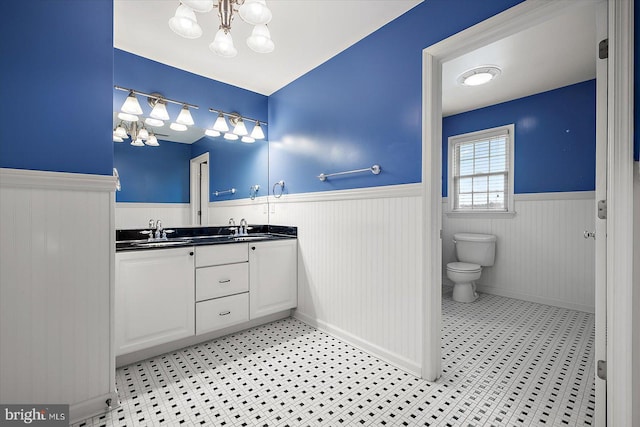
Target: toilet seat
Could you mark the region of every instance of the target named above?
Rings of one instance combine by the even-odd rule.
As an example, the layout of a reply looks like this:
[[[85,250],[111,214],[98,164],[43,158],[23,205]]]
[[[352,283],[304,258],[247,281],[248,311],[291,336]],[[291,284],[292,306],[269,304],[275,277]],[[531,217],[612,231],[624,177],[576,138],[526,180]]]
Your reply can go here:
[[[454,272],[465,273],[476,273],[481,272],[482,267],[477,264],[461,262],[452,262],[447,264],[447,270]]]

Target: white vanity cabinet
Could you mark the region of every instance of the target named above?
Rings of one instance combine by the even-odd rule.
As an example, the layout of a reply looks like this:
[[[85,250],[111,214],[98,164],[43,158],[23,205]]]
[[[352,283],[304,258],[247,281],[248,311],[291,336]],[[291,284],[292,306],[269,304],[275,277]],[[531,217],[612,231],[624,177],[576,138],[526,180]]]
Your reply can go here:
[[[297,303],[297,240],[288,240],[266,241],[250,243],[249,248],[250,319],[253,319],[296,307]]]
[[[249,320],[249,284],[248,243],[235,243],[222,245],[202,246],[196,247],[196,301],[195,305],[196,317],[196,335],[220,329]]]
[[[117,252],[116,256],[115,281],[115,328],[116,354],[121,355],[194,335],[195,327],[194,300],[195,296],[194,275],[194,247],[183,247],[181,248]]]

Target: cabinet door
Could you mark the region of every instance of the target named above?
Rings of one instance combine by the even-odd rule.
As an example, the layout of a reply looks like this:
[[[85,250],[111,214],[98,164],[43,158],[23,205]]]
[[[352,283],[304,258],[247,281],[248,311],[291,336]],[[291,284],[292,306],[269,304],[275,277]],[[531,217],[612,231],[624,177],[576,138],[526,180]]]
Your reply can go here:
[[[195,325],[195,281],[193,247],[183,248],[121,252],[116,254],[115,305],[116,355],[124,354],[194,335]]]
[[[249,258],[250,308],[250,319],[253,319],[295,307],[297,306],[297,240],[282,240],[269,242],[257,242],[249,245]]]

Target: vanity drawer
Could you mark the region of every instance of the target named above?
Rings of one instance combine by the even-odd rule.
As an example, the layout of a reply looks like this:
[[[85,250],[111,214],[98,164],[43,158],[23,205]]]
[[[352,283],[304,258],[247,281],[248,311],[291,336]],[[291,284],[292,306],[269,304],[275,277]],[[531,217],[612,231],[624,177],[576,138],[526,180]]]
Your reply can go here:
[[[196,258],[195,263],[197,267],[209,266],[236,263],[244,262],[248,261],[248,243],[236,243],[232,244],[228,244],[204,246],[196,246]]]
[[[245,322],[249,320],[249,302],[248,293],[244,293],[205,301],[196,303],[196,335],[224,328],[239,323]]]
[[[221,265],[217,266],[198,268],[196,270],[196,301],[207,300],[249,291],[249,283],[248,278],[249,274],[247,261],[242,263]]]

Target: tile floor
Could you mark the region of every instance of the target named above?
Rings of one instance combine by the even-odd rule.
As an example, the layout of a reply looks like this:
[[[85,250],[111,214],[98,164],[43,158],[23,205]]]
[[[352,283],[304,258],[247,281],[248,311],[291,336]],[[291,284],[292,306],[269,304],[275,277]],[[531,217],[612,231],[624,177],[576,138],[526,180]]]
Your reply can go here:
[[[400,426],[539,426],[592,425],[594,408],[593,365],[594,316],[590,314],[484,294],[473,304],[456,303],[446,296],[443,301],[443,377],[435,383],[424,381],[297,320],[290,318],[160,356],[116,370],[121,406],[110,413],[87,420],[74,426],[192,426],[330,426],[353,425]]]

